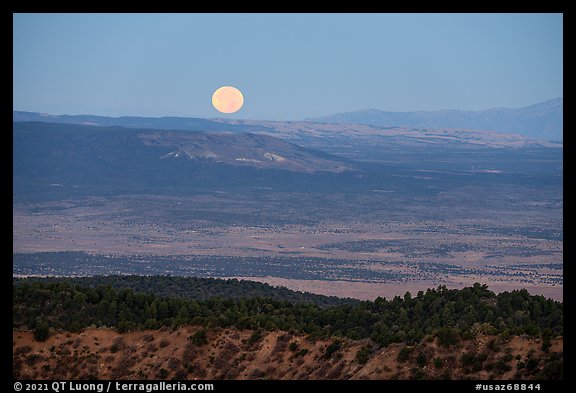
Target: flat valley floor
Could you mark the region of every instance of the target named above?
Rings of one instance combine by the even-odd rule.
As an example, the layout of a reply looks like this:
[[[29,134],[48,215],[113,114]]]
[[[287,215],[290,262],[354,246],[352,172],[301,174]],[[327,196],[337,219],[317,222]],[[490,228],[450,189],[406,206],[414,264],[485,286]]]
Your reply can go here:
[[[382,189],[361,193],[263,192],[256,190],[237,193],[216,191],[180,197],[143,195],[74,198],[67,200],[19,203],[13,204],[13,272],[15,276],[44,275],[167,274],[212,277],[232,277],[249,279],[309,292],[371,300],[379,296],[391,297],[442,285],[452,288],[460,288],[477,282],[484,283],[497,292],[521,288],[558,300],[563,298],[563,228],[561,190],[553,192],[545,188],[539,191],[531,187],[525,192],[518,187],[495,184],[491,187],[469,187],[428,195],[416,194],[410,197]]]

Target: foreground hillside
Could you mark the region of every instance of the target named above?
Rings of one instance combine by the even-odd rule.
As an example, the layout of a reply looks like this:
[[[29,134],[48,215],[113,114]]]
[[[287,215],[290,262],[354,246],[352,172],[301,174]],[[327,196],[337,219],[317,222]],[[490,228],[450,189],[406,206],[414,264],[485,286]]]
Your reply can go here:
[[[381,298],[362,302],[324,297],[240,281],[188,278],[111,276],[88,278],[17,279],[13,281],[13,374],[15,378],[168,378],[283,379],[419,378],[424,379],[448,378],[561,379],[563,371],[563,304],[522,290],[495,294],[481,283],[458,291],[440,287],[388,300]]]
[[[35,341],[32,332],[13,331],[13,377],[20,379],[274,379],[547,379],[561,379],[563,364],[563,338],[554,339],[547,351],[542,351],[542,340],[518,337],[506,338],[484,335],[449,346],[442,346],[430,337],[415,345],[395,344],[379,349],[368,340],[356,341],[333,338],[315,340],[281,331],[267,332],[231,329],[203,329],[189,326],[176,329],[132,332],[121,334],[108,329],[88,329],[80,333],[59,333],[42,342]]]

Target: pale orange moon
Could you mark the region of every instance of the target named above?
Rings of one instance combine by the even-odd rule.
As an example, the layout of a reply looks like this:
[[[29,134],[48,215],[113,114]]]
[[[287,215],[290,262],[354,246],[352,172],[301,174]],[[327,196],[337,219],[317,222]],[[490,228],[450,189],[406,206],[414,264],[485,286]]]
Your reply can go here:
[[[241,109],[242,105],[243,107],[244,99],[242,94],[237,88],[230,86],[223,86],[216,90],[213,94],[212,99],[212,103],[216,110],[223,113],[234,113]]]

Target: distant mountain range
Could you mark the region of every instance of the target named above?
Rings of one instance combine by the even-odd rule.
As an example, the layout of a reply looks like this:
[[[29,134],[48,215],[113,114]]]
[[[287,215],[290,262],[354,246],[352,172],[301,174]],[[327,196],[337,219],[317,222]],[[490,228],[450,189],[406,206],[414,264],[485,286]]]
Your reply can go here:
[[[242,125],[230,126],[217,121],[200,118],[176,117],[161,117],[157,118],[149,117],[132,117],[128,116],[120,117],[111,117],[92,115],[56,115],[33,112],[13,111],[13,122],[39,122],[50,123],[73,124],[109,127],[114,126],[119,126],[129,128],[175,129],[180,130],[211,131],[248,131],[247,127]]]
[[[342,113],[306,119],[314,122],[360,124],[379,126],[442,128],[463,128],[521,134],[531,138],[552,141],[563,141],[563,98],[557,98],[548,101],[529,106],[516,109],[500,108],[478,111],[443,110],[439,111],[390,112],[374,109],[369,109]]]
[[[561,143],[552,143],[517,134],[465,128],[447,128],[386,126],[359,124],[322,123],[309,121],[278,121],[209,119],[174,117],[151,118],[145,117],[111,117],[87,115],[51,115],[32,112],[23,112],[13,111],[13,123],[32,122],[71,124],[88,126],[109,127],[117,126],[129,128],[164,130],[178,130],[210,132],[227,132],[235,134],[249,133],[274,137],[307,148],[323,151],[352,159],[371,160],[384,153],[394,150],[404,151],[408,148],[464,150],[482,148],[512,148],[561,147]]]

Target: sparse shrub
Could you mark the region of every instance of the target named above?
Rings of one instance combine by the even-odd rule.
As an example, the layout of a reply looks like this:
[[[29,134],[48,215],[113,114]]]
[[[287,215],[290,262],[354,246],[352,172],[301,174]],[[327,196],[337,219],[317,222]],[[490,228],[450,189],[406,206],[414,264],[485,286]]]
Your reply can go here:
[[[511,370],[512,368],[508,363],[506,360],[506,356],[499,358],[494,364],[494,369],[497,374],[500,375]],[[510,355],[510,359],[511,361],[511,357]]]
[[[18,358],[13,358],[13,367],[12,365],[13,378],[21,378],[22,376],[21,372],[22,364],[22,359]]]
[[[323,356],[326,359],[328,359],[336,352],[341,348],[341,344],[340,341],[337,340],[333,342],[327,347],[325,352]]]
[[[410,379],[415,380],[419,380],[426,379],[426,374],[422,369],[417,367],[413,367],[411,370],[411,372]]]
[[[269,377],[270,376],[274,374],[277,370],[276,367],[270,366],[269,367],[268,366],[264,372],[265,375]]]
[[[472,371],[477,372],[481,371],[482,370],[484,361],[487,359],[488,355],[485,353],[480,353],[475,356],[475,358]]]
[[[76,365],[74,365],[71,369],[69,374],[71,379],[76,379],[78,376],[80,372],[80,371]]]
[[[563,360],[555,360],[547,363],[542,369],[540,373],[538,373],[537,379],[548,380],[563,380]]]
[[[114,340],[112,345],[110,349],[110,352],[115,353],[122,350],[126,348],[126,343],[123,337],[119,336]]]
[[[467,352],[467,353],[462,354],[461,359],[462,366],[469,366],[473,364],[476,358],[475,353],[471,352]]]
[[[298,348],[298,344],[295,342],[291,342],[288,347],[288,349],[292,352],[296,352]]]
[[[538,369],[539,364],[539,360],[535,358],[531,357],[526,361],[525,368],[527,375],[533,375]]]
[[[169,371],[163,368],[161,368],[156,375],[158,379],[166,379],[169,374]]]
[[[14,351],[14,356],[17,356],[21,354],[25,354],[31,352],[32,350],[33,349],[29,346],[23,346],[21,347],[17,347]]]
[[[290,340],[291,336],[292,335],[287,334],[283,334],[278,337],[277,341],[282,342],[288,342]]]
[[[241,350],[235,344],[231,342],[227,342],[223,347],[221,352],[216,356],[214,358],[213,362],[214,368],[221,370],[227,375],[227,369],[231,361],[234,357]]]
[[[434,358],[433,362],[436,369],[441,369],[443,366],[443,361],[439,358]]]
[[[266,375],[263,371],[258,368],[254,369],[250,375],[250,379],[260,379],[264,377]]]
[[[230,357],[240,352],[240,348],[237,346],[232,342],[227,342],[224,346],[222,353],[223,353],[227,356],[231,356]]]
[[[254,330],[251,335],[248,339],[246,343],[247,346],[249,347],[256,343],[262,339],[262,334],[261,330]]]
[[[279,337],[272,351],[272,354],[275,354],[278,359],[280,358],[282,353],[284,353],[288,345],[286,340],[281,340],[280,337]]]
[[[455,355],[448,355],[444,360],[444,364],[449,366],[450,367],[455,367],[457,363],[457,360]]]
[[[563,357],[563,352],[550,352],[548,357],[548,361],[552,361],[562,359]]]
[[[326,377],[327,379],[332,380],[339,379],[341,376],[342,372],[344,368],[344,363],[342,362],[340,362],[337,366],[328,373]]]
[[[225,357],[220,355],[216,357],[215,357],[212,363],[214,369],[219,370],[224,370],[228,368],[228,359]]]
[[[413,350],[412,348],[406,346],[402,348],[398,354],[397,359],[397,361],[402,363],[407,361],[409,360]]]
[[[44,359],[41,355],[35,354],[31,354],[26,357],[25,362],[28,366],[32,367],[33,366],[39,361]]]
[[[159,346],[160,348],[164,348],[166,347],[170,344],[168,340],[164,339],[163,339],[159,342]]]
[[[183,362],[185,363],[189,363],[193,361],[198,354],[197,350],[198,352],[197,346],[189,342],[186,346],[183,353],[182,358]]]
[[[358,350],[358,351],[356,355],[356,360],[358,363],[363,365],[366,364],[369,358],[373,351],[373,350],[371,346],[365,346]]]
[[[158,346],[154,343],[149,343],[146,347],[145,351],[145,355],[151,353],[156,352],[158,350]]]
[[[420,352],[417,356],[416,359],[416,363],[419,367],[423,367],[426,365],[427,361],[427,357],[425,353],[424,352]]]
[[[125,377],[129,375],[129,370],[137,363],[137,359],[134,357],[132,357],[128,354],[124,354],[121,358],[117,364],[117,367],[113,371],[111,375],[111,379],[117,379]]]
[[[46,341],[46,340],[49,336],[49,327],[46,322],[42,321],[37,324],[37,325],[34,331],[34,339],[37,341],[41,342]]]
[[[146,342],[153,342],[155,339],[153,335],[151,334],[145,334],[142,338],[143,341]]]
[[[181,363],[179,359],[173,357],[169,359],[167,365],[169,369],[174,371],[175,370],[179,368]]]
[[[96,364],[99,357],[100,356],[95,354],[91,354],[87,356],[86,361],[87,363],[92,364]]]
[[[489,341],[487,345],[487,348],[496,353],[501,351],[501,344],[500,340],[496,339],[493,339]]]
[[[207,370],[199,365],[197,365],[197,366],[195,369],[195,375],[199,377],[200,378],[204,378],[208,375]]]
[[[202,329],[197,331],[192,335],[189,338],[190,341],[197,346],[203,346],[208,344],[208,342],[207,333],[205,329]]]
[[[174,375],[173,380],[186,380],[187,378],[188,373],[187,370],[180,368]]]

